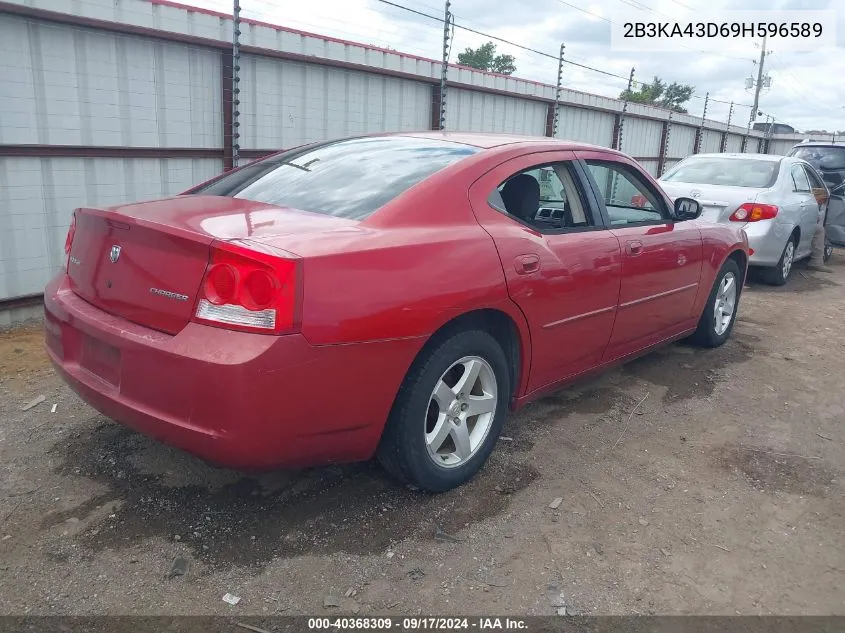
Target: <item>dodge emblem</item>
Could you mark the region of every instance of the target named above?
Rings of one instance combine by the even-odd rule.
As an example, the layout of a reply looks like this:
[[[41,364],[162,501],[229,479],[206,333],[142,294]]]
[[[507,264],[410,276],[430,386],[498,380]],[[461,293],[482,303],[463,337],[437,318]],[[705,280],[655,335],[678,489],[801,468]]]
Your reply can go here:
[[[120,257],[121,249],[120,245],[112,245],[110,251],[109,257],[111,262],[116,263]]]

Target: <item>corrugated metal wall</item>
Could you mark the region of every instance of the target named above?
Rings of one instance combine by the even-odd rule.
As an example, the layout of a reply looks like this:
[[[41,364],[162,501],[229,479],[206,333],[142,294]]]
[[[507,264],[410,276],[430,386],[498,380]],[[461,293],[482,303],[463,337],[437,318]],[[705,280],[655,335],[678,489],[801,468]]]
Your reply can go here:
[[[646,169],[646,171],[654,177],[657,178],[661,175],[658,174],[659,162],[657,159],[643,159],[638,162]]]
[[[667,149],[667,159],[671,159],[682,158],[692,153],[696,132],[696,128],[680,125],[673,124],[669,131]]]
[[[741,151],[742,143],[742,136],[734,134],[727,134],[726,145],[725,151],[731,153],[737,153]]]
[[[23,144],[216,148],[222,144],[220,99],[221,87],[220,54],[213,50],[78,27],[63,26],[5,15],[0,22],[0,78],[0,143]]]
[[[81,27],[61,25],[2,14],[0,21],[0,144],[143,147],[148,148],[218,148],[222,145],[220,53],[215,50]],[[219,159],[142,158],[0,157],[0,299],[38,293],[64,263],[63,244],[73,209],[84,205],[105,206],[177,193],[220,172]]]
[[[795,141],[787,139],[783,140],[773,138],[769,143],[768,154],[785,155],[796,145]]]
[[[287,148],[314,141],[367,133],[427,129],[431,119],[431,86],[425,83],[356,71],[248,55],[241,57],[241,88],[240,145],[248,149]]]
[[[232,20],[226,15],[149,0],[5,0],[23,13],[32,10],[48,11],[51,19],[0,13],[0,300],[39,293],[64,261],[63,242],[72,209],[87,205],[102,206],[178,193],[222,170],[231,135],[224,133],[224,77],[232,33]],[[240,146],[248,162],[259,151],[284,148],[316,140],[370,132],[429,129],[440,105],[436,101],[441,68],[439,61],[248,21],[242,23]],[[555,86],[453,66],[448,76],[446,129],[544,136]],[[616,99],[562,89],[557,137],[610,147],[623,105]],[[630,104],[622,126],[622,150],[638,158],[655,177],[660,163],[662,133],[670,112],[641,104]],[[673,113],[664,170],[691,152],[699,118]],[[718,151],[724,124],[706,121],[700,151]],[[777,136],[768,151],[784,154],[801,136]],[[727,151],[739,151],[745,128],[731,127]],[[746,151],[756,152],[758,132],[753,132]],[[86,25],[65,23],[68,15],[78,21],[97,20]],[[137,27],[154,30],[148,33],[128,32]]]
[[[722,136],[722,132],[717,130],[708,130],[704,129],[701,138],[700,153],[715,153],[720,151]]]
[[[624,121],[622,132],[621,150],[629,155],[637,157],[645,157],[658,156],[659,152],[663,126],[661,122],[652,120],[626,117]]]
[[[463,89],[448,89],[446,124],[447,129],[463,131],[502,133],[540,136],[544,134],[548,109],[546,104],[538,101],[531,101],[524,99]]]
[[[557,137],[587,143],[604,146],[608,146],[612,143],[615,115],[606,112],[568,106],[559,106],[559,120]]]

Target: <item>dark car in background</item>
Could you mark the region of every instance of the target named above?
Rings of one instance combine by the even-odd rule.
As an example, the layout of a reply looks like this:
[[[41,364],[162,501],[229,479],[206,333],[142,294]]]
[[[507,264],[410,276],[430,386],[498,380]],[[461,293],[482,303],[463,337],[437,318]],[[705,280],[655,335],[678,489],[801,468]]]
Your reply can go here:
[[[809,141],[801,143],[792,148],[789,155],[803,159],[812,165],[821,176],[829,191],[830,196],[828,206],[825,229],[826,238],[825,259],[829,258],[833,247],[845,247],[845,145],[831,143]]]

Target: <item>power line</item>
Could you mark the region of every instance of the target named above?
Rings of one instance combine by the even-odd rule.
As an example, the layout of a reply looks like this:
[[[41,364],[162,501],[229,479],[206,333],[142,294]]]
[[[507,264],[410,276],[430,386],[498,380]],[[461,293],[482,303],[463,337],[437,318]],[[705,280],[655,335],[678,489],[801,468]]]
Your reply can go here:
[[[455,22],[454,27],[466,31],[530,52],[552,60],[558,61],[559,56],[550,54],[539,50],[516,43],[510,40],[489,34]],[[581,68],[607,76],[621,79],[627,82],[628,78],[614,73],[596,68],[569,60],[564,59],[564,63]],[[435,16],[387,0],[378,0],[379,2],[443,23],[443,18]]]
[[[559,60],[557,56],[529,47],[518,44],[512,41],[477,30],[455,22],[454,27],[483,36],[550,59]],[[600,74],[628,82],[628,77],[569,60],[564,58],[564,63]],[[378,0],[384,4],[399,8],[432,20],[442,23],[442,18],[387,0]],[[612,21],[588,10],[575,6],[564,0],[556,0],[560,3],[612,24]],[[731,102],[711,98],[712,102],[728,104]],[[646,85],[646,82],[634,81],[632,85],[637,86]],[[733,103],[738,106],[753,107],[749,104]],[[703,99],[703,97],[692,95],[693,99]]]
[[[613,24],[611,20],[600,15],[572,4],[563,0],[556,0],[561,4],[577,10],[588,15],[595,17],[604,21],[608,23]]]
[[[455,23],[454,26],[463,30],[477,34],[515,47],[524,50],[546,57],[557,60],[558,57],[508,40],[479,31],[470,27]],[[382,3],[405,10],[410,12],[442,23],[444,19],[389,1],[391,0],[377,0]]]
[[[807,96],[808,88],[796,77],[792,73],[788,73],[789,77],[785,74],[781,74],[779,70],[783,70],[786,74],[786,69],[775,64],[775,69],[778,70],[778,76],[782,81],[783,85],[793,94],[796,101],[813,109],[817,109],[821,106],[832,111],[837,111],[840,106],[829,102],[817,101],[811,101]],[[789,79],[790,77],[804,87],[804,91],[800,86],[791,85]]]
[[[693,11],[697,9],[695,9],[684,3],[679,0],[670,0],[671,2],[689,10]]]

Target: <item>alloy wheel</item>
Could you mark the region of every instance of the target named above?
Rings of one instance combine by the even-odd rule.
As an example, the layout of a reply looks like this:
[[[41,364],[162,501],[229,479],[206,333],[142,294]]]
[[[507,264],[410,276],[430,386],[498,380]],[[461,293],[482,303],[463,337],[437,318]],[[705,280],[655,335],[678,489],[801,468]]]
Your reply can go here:
[[[723,335],[730,325],[733,318],[736,305],[737,291],[737,280],[733,273],[729,272],[723,278],[716,293],[714,308],[714,325],[715,333],[719,336]]]
[[[790,240],[787,244],[784,250],[782,272],[784,280],[789,276],[794,259],[794,254],[795,248],[794,241]]]
[[[425,439],[429,456],[438,466],[452,468],[464,464],[475,454],[485,441],[492,425],[498,402],[498,387],[494,371],[486,360],[478,356],[467,356],[456,361],[445,371],[437,382],[430,398],[425,421]]]

